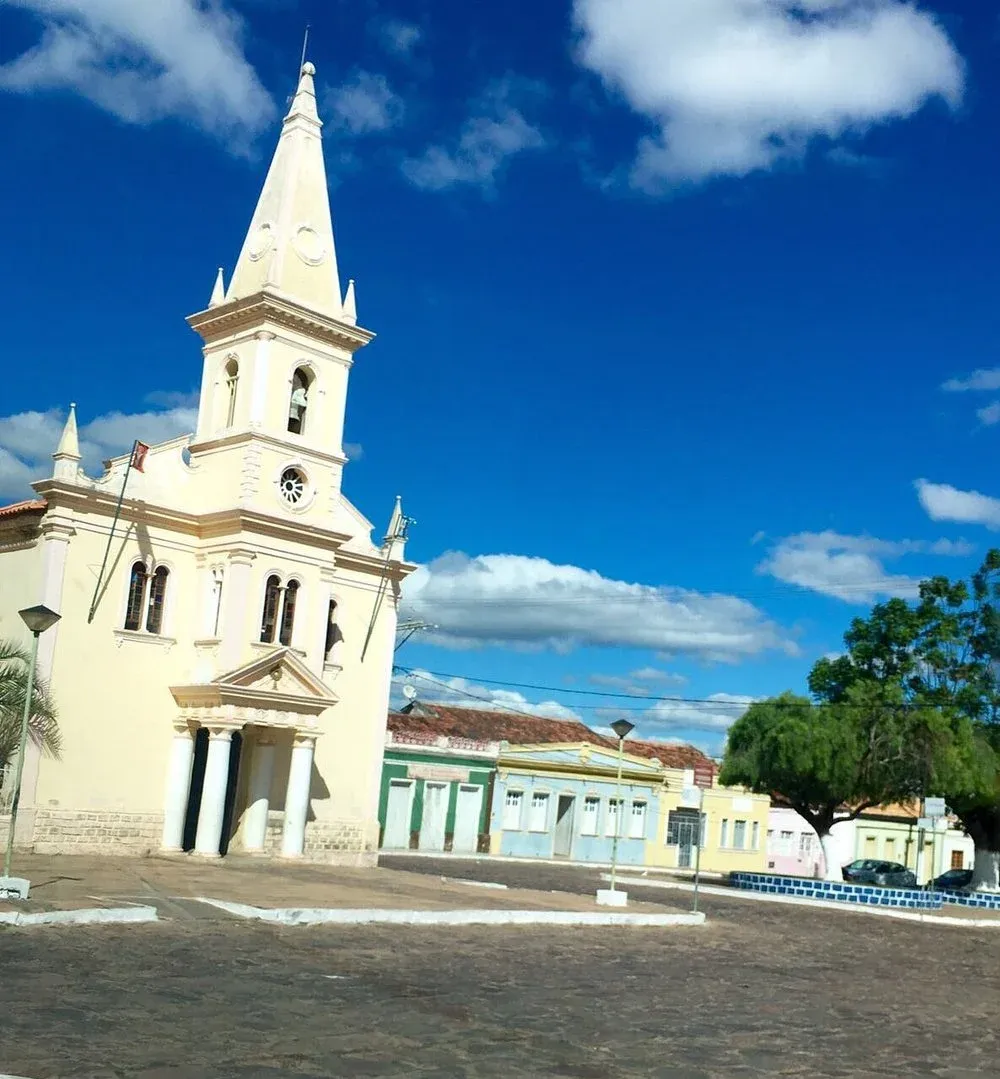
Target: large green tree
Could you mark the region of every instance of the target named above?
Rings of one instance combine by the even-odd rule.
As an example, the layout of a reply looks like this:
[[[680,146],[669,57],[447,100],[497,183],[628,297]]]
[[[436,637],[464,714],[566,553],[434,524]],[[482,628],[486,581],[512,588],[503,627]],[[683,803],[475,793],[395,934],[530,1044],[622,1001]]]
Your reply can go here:
[[[845,635],[846,654],[817,662],[809,678],[809,687],[819,702],[841,704],[864,686],[869,693],[894,694],[908,711],[935,709],[958,735],[970,728],[975,732],[974,751],[964,767],[949,775],[930,778],[921,793],[944,795],[974,842],[976,850],[974,883],[980,887],[1000,887],[1000,690],[1000,550],[991,550],[968,582],[936,577],[921,584],[919,600],[911,605],[898,598],[874,607],[869,617],[855,619]]]
[[[977,754],[975,732],[971,723],[953,722],[936,708],[905,707],[901,694],[891,686],[860,682],[845,688],[836,701],[817,702],[790,693],[754,704],[730,729],[720,780],[724,783],[740,785],[784,800],[814,828],[822,843],[827,879],[839,879],[840,868],[831,835],[834,826],[873,807],[906,800],[925,790],[963,783]]]
[[[27,687],[29,657],[27,652],[12,641],[0,639],[0,771],[17,755]],[[29,738],[44,751],[57,756],[60,750],[60,741],[55,707],[44,683],[36,678],[32,694],[32,705],[29,717]]]

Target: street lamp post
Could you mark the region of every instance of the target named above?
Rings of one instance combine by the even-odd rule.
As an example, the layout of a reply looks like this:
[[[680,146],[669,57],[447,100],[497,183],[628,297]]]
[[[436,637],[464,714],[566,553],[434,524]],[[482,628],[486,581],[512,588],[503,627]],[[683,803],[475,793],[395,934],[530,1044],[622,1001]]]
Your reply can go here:
[[[623,718],[610,725],[618,740],[618,755],[617,764],[615,828],[613,835],[610,880],[610,889],[598,891],[598,903],[611,906],[624,906],[627,901],[627,893],[616,891],[618,847],[622,824],[622,807],[621,788],[623,765],[624,740],[634,728],[633,724]]]
[[[3,873],[0,883],[0,891],[7,882],[10,891],[11,866],[17,817],[20,799],[24,762],[25,758],[40,635],[56,623],[62,617],[42,604],[18,611],[20,616],[33,637],[28,670],[25,698],[20,731],[15,779]],[[22,898],[26,898],[26,882],[24,882]]]

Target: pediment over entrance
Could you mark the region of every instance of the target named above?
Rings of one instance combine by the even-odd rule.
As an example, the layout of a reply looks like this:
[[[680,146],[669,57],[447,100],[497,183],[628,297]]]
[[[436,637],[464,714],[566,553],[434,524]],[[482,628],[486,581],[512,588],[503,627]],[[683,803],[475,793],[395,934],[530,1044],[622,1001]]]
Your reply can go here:
[[[214,682],[223,685],[242,688],[249,691],[279,692],[285,694],[297,694],[322,700],[329,704],[335,703],[337,699],[332,690],[304,664],[295,652],[288,648],[278,648],[260,658],[218,677]]]
[[[170,687],[171,692],[182,713],[205,723],[203,716],[210,712],[225,721],[254,723],[262,726],[297,727],[305,720],[308,726],[313,726],[318,715],[338,702],[338,696],[288,648],[278,648],[209,682]]]

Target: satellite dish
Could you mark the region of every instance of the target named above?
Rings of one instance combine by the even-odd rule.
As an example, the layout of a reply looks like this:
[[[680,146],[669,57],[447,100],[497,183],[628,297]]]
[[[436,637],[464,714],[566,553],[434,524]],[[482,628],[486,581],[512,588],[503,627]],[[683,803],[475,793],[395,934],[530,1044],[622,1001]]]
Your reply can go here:
[[[407,684],[402,687],[402,694],[409,700],[414,700],[417,695],[416,689],[411,685]]]

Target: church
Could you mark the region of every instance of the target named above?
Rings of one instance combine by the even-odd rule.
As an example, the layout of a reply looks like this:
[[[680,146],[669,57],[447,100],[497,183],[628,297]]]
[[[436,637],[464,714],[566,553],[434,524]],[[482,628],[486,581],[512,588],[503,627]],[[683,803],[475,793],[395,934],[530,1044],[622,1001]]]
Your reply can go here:
[[[101,479],[83,472],[74,409],[55,450],[52,476],[34,483],[35,498],[0,508],[0,638],[26,639],[17,610],[42,603],[62,618],[39,639],[38,667],[57,705],[62,747],[58,760],[28,746],[15,843],[39,851],[137,854],[186,851],[214,859],[231,851],[339,864],[374,865],[379,836],[378,805],[400,585],[415,567],[404,558],[406,523],[398,497],[383,539],[343,494],[345,400],[354,355],[374,337],[358,324],[353,281],[341,291],[311,63],[305,64],[228,287],[221,270],[207,307],[187,320],[204,345],[196,432],[107,461]]]

